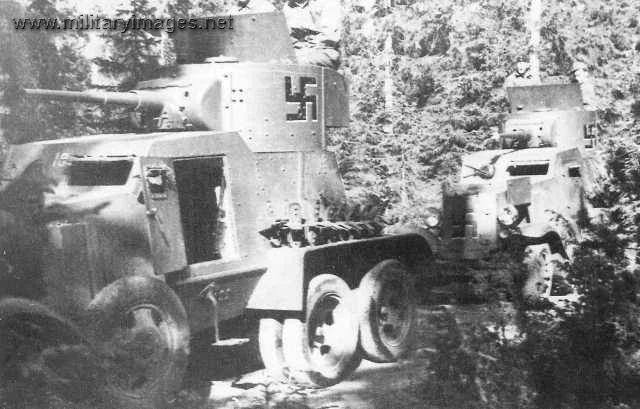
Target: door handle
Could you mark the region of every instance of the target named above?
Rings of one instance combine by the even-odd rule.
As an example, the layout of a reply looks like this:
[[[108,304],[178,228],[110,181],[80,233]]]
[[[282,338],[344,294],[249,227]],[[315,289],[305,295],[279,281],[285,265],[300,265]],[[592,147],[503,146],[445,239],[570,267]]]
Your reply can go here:
[[[158,224],[158,230],[163,239],[164,242],[167,247],[170,247],[170,242],[164,230],[163,225],[164,224],[160,215],[157,208],[151,208],[146,211],[147,216],[156,220]]]

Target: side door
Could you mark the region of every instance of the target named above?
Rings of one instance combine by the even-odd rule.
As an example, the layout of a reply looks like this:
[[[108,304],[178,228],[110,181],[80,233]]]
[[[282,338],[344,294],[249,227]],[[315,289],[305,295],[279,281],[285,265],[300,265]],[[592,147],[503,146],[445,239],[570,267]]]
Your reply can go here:
[[[580,153],[576,148],[565,152],[561,152],[558,156],[557,164],[558,168],[556,174],[556,184],[557,188],[556,195],[562,201],[558,201],[558,212],[575,221],[577,220],[580,212],[585,210],[584,208],[586,201],[584,196],[585,194],[584,173],[586,169],[583,169],[584,162]]]
[[[144,157],[140,159],[144,198],[147,215],[148,229],[153,263],[156,274],[162,274],[183,269],[187,266],[187,262],[181,221],[179,197],[173,165],[173,160],[169,158]]]

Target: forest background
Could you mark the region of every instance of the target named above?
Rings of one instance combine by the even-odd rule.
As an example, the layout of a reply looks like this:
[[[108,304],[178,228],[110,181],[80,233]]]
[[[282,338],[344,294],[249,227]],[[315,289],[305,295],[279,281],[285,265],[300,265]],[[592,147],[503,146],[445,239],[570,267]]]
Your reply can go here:
[[[402,221],[420,221],[426,204],[438,204],[441,182],[455,178],[462,154],[482,148],[482,142],[498,130],[508,108],[503,83],[517,61],[528,58],[530,34],[527,29],[528,1],[507,0],[444,0],[439,2],[404,0],[392,2],[344,0],[341,70],[350,81],[351,128],[333,134],[332,147],[337,154],[344,180],[353,197],[376,195],[389,204],[388,214]],[[55,102],[33,103],[20,96],[20,89],[26,87],[79,90],[89,88],[128,90],[140,79],[156,76],[158,71],[175,63],[170,50],[159,50],[160,39],[140,30],[101,34],[107,52],[89,59],[88,47],[93,41],[86,31],[67,31],[60,33],[15,31],[8,21],[2,21],[0,51],[1,128],[5,142],[13,143],[116,131],[131,131],[127,113],[121,108],[94,108]],[[600,112],[600,131],[604,141],[614,138],[633,139],[635,122],[640,113],[640,11],[629,1],[572,0],[568,1],[543,1],[540,56],[542,78],[567,80],[573,61],[585,62],[594,81]],[[113,17],[204,16],[224,13],[232,6],[223,0],[133,0],[109,11]],[[34,0],[26,5],[28,15],[65,18],[89,13],[100,14],[100,10],[78,9],[55,0]],[[281,7],[283,0],[274,0],[276,7]]]

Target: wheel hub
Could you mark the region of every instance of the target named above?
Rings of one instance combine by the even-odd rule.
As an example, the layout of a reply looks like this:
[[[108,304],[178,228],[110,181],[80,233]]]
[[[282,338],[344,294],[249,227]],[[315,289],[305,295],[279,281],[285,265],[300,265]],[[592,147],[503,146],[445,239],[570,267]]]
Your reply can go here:
[[[151,305],[144,305],[130,310],[125,314],[119,326],[106,346],[109,359],[109,383],[113,386],[128,394],[136,394],[154,385],[167,371],[165,363],[175,342],[171,335],[166,316],[157,308]]]
[[[381,302],[378,309],[378,326],[381,336],[382,341],[389,345],[396,345],[400,343],[406,335],[409,330],[410,324],[410,317],[409,306],[406,300],[409,295],[402,284],[397,282],[391,282],[383,287]]]
[[[344,357],[345,351],[343,351],[345,332],[345,320],[349,319],[342,305],[341,299],[336,295],[329,295],[320,301],[311,313],[308,320],[308,326],[309,342],[312,360],[321,367],[330,368],[334,367],[339,364]]]

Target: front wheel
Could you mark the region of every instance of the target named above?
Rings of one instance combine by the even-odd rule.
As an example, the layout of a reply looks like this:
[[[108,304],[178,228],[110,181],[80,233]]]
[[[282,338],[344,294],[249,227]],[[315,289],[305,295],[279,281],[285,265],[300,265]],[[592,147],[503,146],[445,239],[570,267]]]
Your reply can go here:
[[[527,268],[528,276],[523,287],[523,298],[526,305],[532,308],[547,308],[553,305],[564,306],[566,302],[575,301],[578,295],[572,285],[567,282],[567,274],[564,265],[568,260],[559,254],[552,254],[546,245],[529,246],[524,261]]]
[[[315,277],[308,286],[306,320],[290,319],[285,320],[282,331],[283,353],[291,375],[297,381],[324,387],[337,384],[353,372],[360,363],[361,357],[357,350],[358,340],[358,326],[355,301],[353,293],[345,282],[337,276],[326,274]]]
[[[523,287],[523,294],[524,302],[531,307],[541,307],[546,305],[551,294],[551,289],[553,274],[551,270],[551,265],[548,260],[550,255],[546,245],[530,246],[526,251],[527,253],[523,262],[527,268],[527,278]]]
[[[128,277],[117,281],[104,288],[91,303],[87,312],[87,328],[89,335],[100,355],[103,366],[102,384],[99,391],[107,404],[114,407],[133,408],[157,408],[165,405],[167,394],[179,388],[186,368],[189,350],[189,331],[186,312],[179,298],[163,281],[147,277]]]

